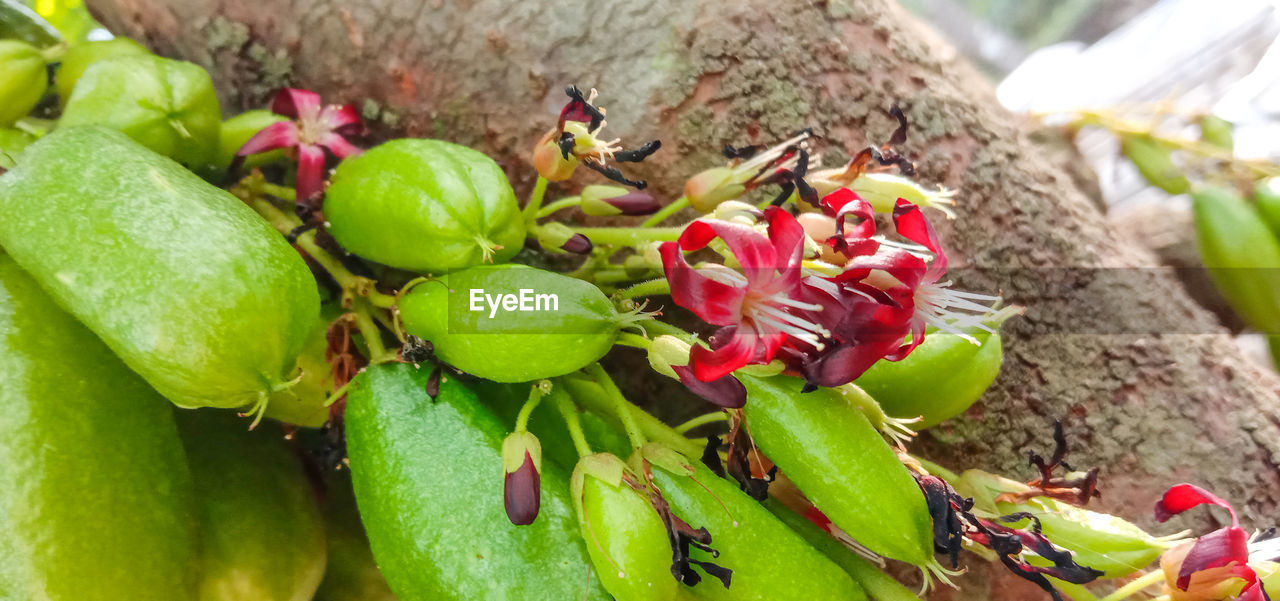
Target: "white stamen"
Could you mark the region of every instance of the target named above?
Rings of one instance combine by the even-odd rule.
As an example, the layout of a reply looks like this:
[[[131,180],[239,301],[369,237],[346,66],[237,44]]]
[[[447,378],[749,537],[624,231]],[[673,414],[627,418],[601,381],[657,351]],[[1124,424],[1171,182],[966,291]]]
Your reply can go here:
[[[782,153],[787,148],[807,140],[810,136],[810,132],[804,131],[791,138],[780,143],[761,152],[742,163],[734,167],[736,171],[745,172],[763,166],[777,159]],[[794,157],[786,163],[792,163],[790,168],[793,168],[798,161]]]

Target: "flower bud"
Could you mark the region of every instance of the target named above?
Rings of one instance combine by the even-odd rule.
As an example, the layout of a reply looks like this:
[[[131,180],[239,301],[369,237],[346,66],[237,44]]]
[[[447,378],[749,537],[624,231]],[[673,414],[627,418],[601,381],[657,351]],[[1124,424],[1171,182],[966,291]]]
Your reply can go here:
[[[805,251],[805,256],[812,256],[811,251],[815,249],[821,260],[834,265],[841,265],[848,260],[831,246],[824,242],[836,234],[836,219],[821,213],[809,212],[798,215],[797,220],[804,230],[807,236]],[[810,248],[810,243],[814,243],[814,247]]]
[[[529,525],[536,519],[540,506],[540,472],[542,455],[540,441],[531,433],[525,431],[511,433],[503,442],[502,457],[504,473],[504,505],[506,513],[511,522],[516,525]]]
[[[578,254],[589,253],[594,246],[587,237],[579,233],[574,232],[570,227],[558,222],[553,222],[538,226],[536,234],[537,240],[543,249],[554,254],[562,254],[568,252]]]
[[[747,190],[744,185],[735,181],[735,171],[728,167],[716,167],[702,171],[685,182],[685,196],[693,207],[704,214],[712,212],[720,203],[738,198]]]
[[[623,269],[627,276],[639,279],[649,274],[651,270],[651,266],[646,258],[638,254],[634,254],[627,257],[623,263]]]
[[[536,145],[533,154],[533,164],[539,175],[550,181],[564,181],[571,177],[579,162],[578,158],[571,153],[566,159],[555,138],[556,130],[552,129]]]
[[[939,209],[950,218],[954,218],[954,212],[948,207],[956,205],[953,199],[954,191],[941,188],[932,191],[906,177],[885,173],[863,173],[846,186],[864,200],[871,204],[875,212],[892,214],[899,198],[904,199],[913,204],[923,207],[933,207]]]
[[[663,263],[661,253],[662,242],[650,242],[643,247],[638,255],[643,256],[644,260],[652,269],[663,270]]]
[[[652,214],[661,207],[652,196],[642,191],[637,191],[617,186],[599,185],[588,185],[581,193],[581,208],[585,214],[595,216],[606,216],[623,215],[634,216]]]
[[[673,365],[678,366],[688,365],[691,346],[687,343],[671,335],[663,335],[654,339],[648,351],[648,360],[655,371],[671,378],[679,380],[679,377],[672,368]]]

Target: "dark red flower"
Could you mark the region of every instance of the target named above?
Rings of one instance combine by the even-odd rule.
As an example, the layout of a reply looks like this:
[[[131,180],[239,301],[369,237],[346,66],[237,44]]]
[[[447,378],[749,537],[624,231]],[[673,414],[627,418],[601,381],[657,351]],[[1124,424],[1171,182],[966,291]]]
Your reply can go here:
[[[562,181],[571,177],[579,162],[613,181],[639,189],[646,188],[646,181],[628,179],[615,167],[608,164],[609,159],[618,163],[642,161],[661,147],[660,140],[653,140],[634,150],[623,150],[618,139],[609,140],[600,136],[606,124],[604,109],[593,105],[596,94],[594,88],[587,97],[574,85],[564,90],[570,100],[562,109],[556,127],[548,131],[536,145],[533,156],[533,163],[540,176],[552,181]]]
[[[322,192],[326,149],[339,159],[359,153],[360,149],[352,145],[345,137],[363,133],[364,126],[353,105],[322,105],[319,95],[308,90],[284,88],[272,100],[271,112],[293,119],[273,124],[256,133],[236,154],[238,158],[278,149],[290,149],[298,162],[296,192],[298,201],[304,204]]]
[[[1163,522],[1180,513],[1202,505],[1213,505],[1227,509],[1231,520],[1231,524],[1168,551],[1162,559],[1162,566],[1166,574],[1174,583],[1170,596],[1176,601],[1194,601],[1231,598],[1248,601],[1262,601],[1269,599],[1255,570],[1250,565],[1250,535],[1240,526],[1236,512],[1229,503],[1206,490],[1192,484],[1182,483],[1169,488],[1156,505],[1154,513],[1157,521]],[[1273,545],[1264,543],[1257,545],[1261,549],[1270,549]]]
[[[818,346],[828,333],[819,325],[795,314],[796,309],[818,310],[817,306],[798,300],[805,235],[796,219],[782,209],[771,207],[762,214],[768,225],[766,234],[749,225],[715,219],[698,220],[690,224],[677,241],[664,243],[659,249],[675,303],[690,310],[708,323],[724,327],[712,338],[710,349],[696,345],[691,352],[689,365],[697,379],[706,382],[716,380],[743,366],[768,363],[789,337],[807,341]],[[702,249],[718,238],[725,244],[741,270],[718,264],[707,264],[694,268],[687,263],[683,253]]]

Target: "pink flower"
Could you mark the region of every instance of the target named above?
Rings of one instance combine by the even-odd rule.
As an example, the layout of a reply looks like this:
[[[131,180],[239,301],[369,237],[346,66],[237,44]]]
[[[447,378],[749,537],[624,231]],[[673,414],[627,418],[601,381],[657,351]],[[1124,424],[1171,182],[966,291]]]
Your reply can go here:
[[[1227,509],[1231,519],[1231,524],[1167,551],[1161,560],[1162,568],[1171,583],[1170,596],[1173,601],[1215,601],[1223,599],[1237,599],[1243,601],[1264,601],[1268,598],[1263,586],[1250,562],[1273,560],[1280,550],[1272,539],[1266,541],[1257,536],[1252,544],[1248,533],[1241,526],[1233,506],[1199,486],[1183,483],[1170,488],[1155,506],[1156,521],[1163,522],[1175,515],[1201,505],[1214,505]]]
[[[769,363],[788,338],[800,339],[819,347],[828,332],[818,324],[797,315],[796,309],[815,311],[820,307],[798,300],[805,235],[797,220],[781,208],[770,207],[762,214],[768,225],[766,234],[749,225],[715,219],[698,220],[688,226],[677,242],[665,242],[659,249],[675,303],[690,310],[708,323],[722,327],[712,338],[712,349],[696,346],[691,350],[689,367],[698,380],[708,382],[716,380],[743,366]],[[718,264],[707,264],[694,268],[685,261],[684,253],[702,249],[718,238],[723,242],[742,270]]]
[[[277,149],[290,149],[298,162],[296,191],[299,204],[312,201],[323,191],[324,169],[327,150],[339,159],[360,153],[360,149],[349,143],[346,137],[363,133],[364,126],[354,107],[350,105],[322,105],[319,95],[308,90],[284,88],[272,100],[271,112],[294,119],[273,124],[256,133],[236,154],[237,158]]]

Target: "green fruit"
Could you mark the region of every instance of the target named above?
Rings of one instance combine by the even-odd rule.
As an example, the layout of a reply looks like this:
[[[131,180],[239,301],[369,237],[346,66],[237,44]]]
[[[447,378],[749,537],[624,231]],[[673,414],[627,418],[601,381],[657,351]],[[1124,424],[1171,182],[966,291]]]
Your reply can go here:
[[[597,574],[606,589],[618,601],[670,601],[676,594],[680,584],[672,574],[672,549],[666,527],[647,497],[647,492],[633,475],[623,473],[626,465],[616,455],[602,453],[583,457],[573,472],[571,483],[574,504],[584,540]]]
[[[61,107],[65,107],[73,92],[75,86],[89,66],[99,61],[119,56],[143,56],[151,54],[146,48],[131,39],[123,37],[117,37],[109,40],[89,41],[71,46],[62,56],[55,78],[55,85]]]
[[[932,524],[924,496],[911,474],[859,409],[850,405],[838,392],[824,387],[810,393],[800,393],[805,383],[796,378],[778,376],[762,378],[738,374],[748,393],[744,412],[753,439],[771,460],[838,526],[868,548],[884,556],[924,567],[933,557]]]
[[[439,140],[397,139],[383,144],[342,162],[336,169],[324,200],[324,211],[330,225],[329,231],[347,250],[369,260],[399,268],[421,272],[442,273],[488,262],[505,263],[523,247],[526,226],[516,199],[503,171],[492,159],[472,149]]]
[[[1132,161],[1139,171],[1150,184],[1172,194],[1182,194],[1190,191],[1190,182],[1173,160],[1171,151],[1166,145],[1150,136],[1133,134],[1121,136],[1121,152]]]
[[[854,381],[876,400],[888,415],[906,419],[922,417],[921,421],[910,425],[917,430],[932,426],[962,413],[982,396],[998,376],[1002,360],[1002,341],[999,334],[979,330],[972,335],[980,344],[974,344],[961,336],[944,332],[929,333],[907,358],[897,362],[879,361]]]
[[[0,168],[10,169],[15,166],[19,156],[25,148],[35,141],[35,137],[21,130],[6,128],[0,128]]]
[[[266,409],[265,416],[286,423],[308,427],[319,427],[329,420],[329,408],[325,404],[334,386],[331,367],[325,357],[328,344],[326,335],[330,322],[322,316],[316,319],[312,329],[296,361],[296,365],[301,374],[297,382],[286,389],[273,392]]]
[[[920,601],[918,596],[895,579],[855,553],[804,517],[791,510],[775,499],[769,499],[764,504],[776,517],[829,559],[838,565],[857,583],[864,589],[870,599],[877,601]]]
[[[357,509],[348,470],[329,472],[326,479],[326,502],[323,509],[326,522],[328,558],[326,572],[315,597],[316,601],[396,601],[396,597],[391,591],[375,562]]]
[[[39,49],[29,44],[13,40],[0,40],[0,127],[7,127],[28,114],[42,99],[48,86],[48,76],[46,68],[46,62]]]
[[[23,163],[0,179],[0,245],[62,305],[103,339],[126,363],[175,404],[186,407],[210,406],[238,408],[265,400],[272,391],[284,388],[299,352],[317,319],[319,301],[315,282],[303,259],[264,221],[237,198],[210,185],[172,161],[148,151],[118,132],[98,127],[58,129],[24,151]]]
[[[323,575],[326,561],[325,532],[314,488],[305,474],[301,463],[276,424],[265,424],[251,432],[234,413],[213,410],[197,411],[175,410],[195,486],[202,527],[202,555],[198,601],[311,601]]]
[[[1210,187],[1197,190],[1192,194],[1194,219],[1201,259],[1216,286],[1228,300],[1231,306],[1245,321],[1258,330],[1270,334],[1280,333],[1280,242],[1255,209],[1244,199],[1231,190]]]
[[[499,382],[521,382],[571,373],[598,360],[612,348],[623,319],[609,300],[595,285],[560,274],[521,265],[478,266],[419,284],[401,298],[399,308],[407,331],[433,343],[437,357],[465,372]],[[498,302],[500,295],[528,300],[527,308],[515,307]],[[555,299],[539,298],[534,295],[554,295]]]
[[[846,573],[792,531],[759,503],[740,490],[737,484],[717,476],[699,463],[688,465],[692,472],[673,473],[655,464],[652,469],[655,484],[670,504],[674,514],[695,527],[705,527],[712,537],[711,546],[720,553],[717,559],[700,550],[691,550],[693,558],[714,563],[733,570],[731,586],[726,589],[716,578],[706,578],[691,589],[697,598],[726,601],[803,601],[826,600],[857,601],[866,599],[865,593]]]
[[[193,168],[204,168],[216,161],[221,121],[220,110],[211,79],[204,69],[192,63],[151,56],[137,55],[110,58],[92,63],[85,70],[67,101],[59,124],[59,128],[83,125],[100,125],[121,131],[148,148]]]
[[[349,457],[356,497],[374,554],[396,596],[403,601],[554,599],[608,600],[591,571],[568,491],[568,476],[552,463],[543,464],[541,509],[535,522],[527,526],[513,526],[504,515],[501,445],[508,429],[480,404],[472,392],[452,377],[443,381],[434,400],[426,392],[430,371],[405,364],[383,364],[370,367],[354,381],[348,395],[346,430]]]
[[[61,310],[8,256],[0,254],[0,449],[0,599],[64,601],[173,601],[193,598],[198,533],[193,508],[192,484],[170,406],[125,366],[94,335]]]
[[[236,153],[257,133],[268,126],[289,119],[265,110],[251,110],[235,116],[223,122],[220,131],[220,139],[217,165],[224,170],[234,161]],[[274,150],[268,152],[245,156],[244,167],[255,167],[281,160],[285,157],[283,150]]]

